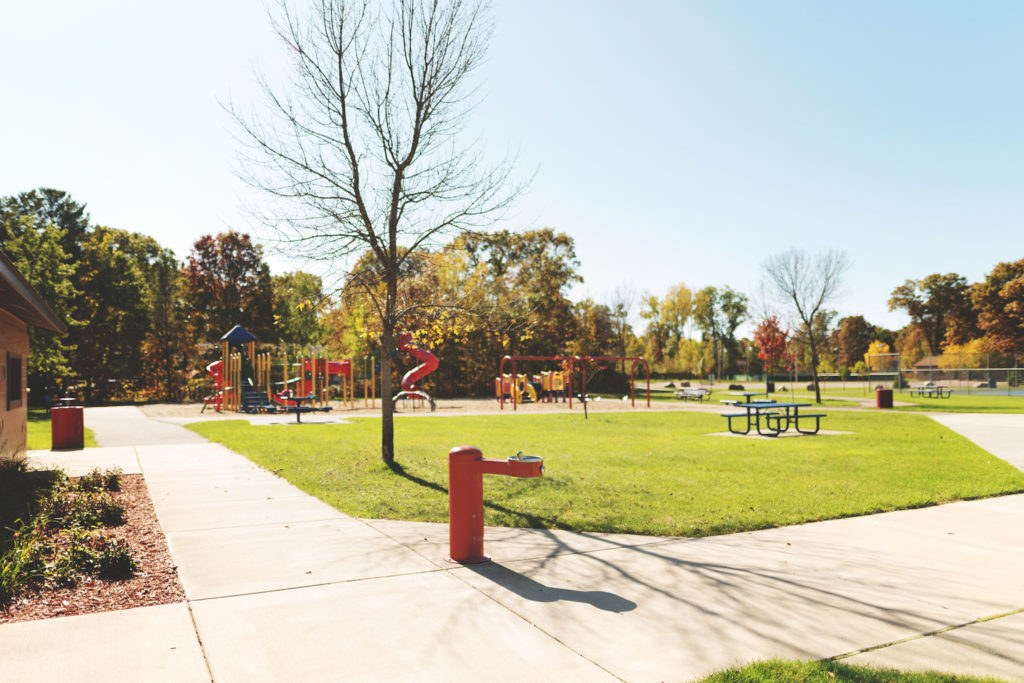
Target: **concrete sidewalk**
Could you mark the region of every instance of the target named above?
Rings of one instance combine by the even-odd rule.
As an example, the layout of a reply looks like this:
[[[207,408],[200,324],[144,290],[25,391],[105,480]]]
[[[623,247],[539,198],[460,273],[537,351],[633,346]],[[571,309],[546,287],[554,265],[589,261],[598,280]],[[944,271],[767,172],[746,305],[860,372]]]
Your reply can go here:
[[[1024,517],[1024,495],[703,539],[684,539],[513,529],[487,529],[487,550],[495,562],[470,568],[447,563],[447,525],[350,519],[218,444],[193,442],[46,454],[101,467],[131,451],[144,474],[187,593],[188,603],[0,627],[0,653],[4,680],[162,680],[185,681],[431,680],[546,681],[686,681],[725,667],[771,657],[815,659],[860,652],[845,661],[1000,676],[1024,681],[1024,550],[1018,536]],[[1002,449],[1023,442],[1011,427]]]
[[[931,413],[929,417],[967,438],[991,453],[1005,460],[1019,469],[1024,470],[1024,414],[980,414],[958,413]]]
[[[92,431],[99,446],[132,446],[154,444],[203,443],[206,439],[182,427],[150,419],[136,406],[118,406],[116,407],[88,407],[84,409],[83,418],[85,426]]]

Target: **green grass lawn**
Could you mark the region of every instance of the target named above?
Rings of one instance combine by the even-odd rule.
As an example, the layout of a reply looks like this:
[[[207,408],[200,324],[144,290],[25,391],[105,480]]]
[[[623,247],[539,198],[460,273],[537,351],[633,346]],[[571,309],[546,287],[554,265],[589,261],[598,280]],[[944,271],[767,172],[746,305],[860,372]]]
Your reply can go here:
[[[913,403],[913,406],[896,406],[895,410],[910,411],[946,412],[999,413],[1024,413],[1024,397],[987,394],[970,394],[954,392],[949,398],[929,398],[911,397],[908,391],[894,393],[894,401]]]
[[[792,683],[997,683],[1003,679],[967,676],[933,672],[904,672],[896,670],[847,665],[836,662],[800,662],[772,660],[723,671],[703,679],[700,683],[773,683],[777,681],[786,681]]]
[[[708,435],[726,430],[724,420],[715,414],[691,412],[595,414],[585,421],[578,415],[427,417],[396,418],[397,468],[389,470],[379,459],[380,421],[360,418],[347,425],[253,426],[244,421],[194,423],[189,428],[244,455],[347,514],[362,517],[447,522],[447,452],[452,446],[469,444],[480,447],[486,457],[509,457],[517,451],[545,457],[546,473],[541,479],[517,479],[487,475],[485,485],[486,524],[664,535],[701,536],[770,527],[1024,491],[1024,474],[922,415],[837,410],[824,420],[824,428],[852,434],[763,440]]]
[[[27,430],[27,450],[49,450],[52,444],[51,435],[51,421],[46,409],[30,409],[28,413]],[[84,428],[84,447],[97,447],[93,432],[89,428]]]
[[[656,388],[652,382],[651,393],[651,399],[652,403],[656,401],[683,403],[685,402],[675,397],[676,388],[664,388],[665,381],[659,380]],[[783,392],[777,391],[771,395],[772,399],[778,401],[789,401],[787,400],[814,402],[814,393],[807,393],[802,386],[790,396],[788,390]],[[855,407],[860,406],[861,402],[852,398],[865,398],[851,392],[851,399],[835,398],[823,398],[821,407]],[[731,396],[727,390],[720,390],[716,388],[710,397],[705,398],[704,402],[719,406],[721,400],[742,399],[742,397]],[[638,384],[635,393],[635,398],[637,406],[646,401],[646,388]],[[591,394],[591,398],[600,396],[602,400],[622,400],[622,395],[602,394]],[[749,387],[750,391],[764,389],[763,384]],[[825,396],[827,392],[823,390],[821,395]]]
[[[894,390],[894,400],[898,402],[912,403],[914,406],[897,406],[895,410],[912,411],[939,412],[1015,413],[1024,413],[1024,396],[1010,396],[995,394],[967,394],[966,389],[960,390],[955,387],[951,398],[931,398],[911,397],[908,390]],[[867,391],[862,387],[847,383],[845,389],[841,383],[822,383],[822,395],[840,398],[875,400],[875,391],[871,389]],[[805,387],[798,387],[793,394],[794,398],[800,400],[813,399],[813,394],[806,392]],[[853,401],[848,405],[856,405],[859,401]],[[776,393],[776,399],[782,394]]]

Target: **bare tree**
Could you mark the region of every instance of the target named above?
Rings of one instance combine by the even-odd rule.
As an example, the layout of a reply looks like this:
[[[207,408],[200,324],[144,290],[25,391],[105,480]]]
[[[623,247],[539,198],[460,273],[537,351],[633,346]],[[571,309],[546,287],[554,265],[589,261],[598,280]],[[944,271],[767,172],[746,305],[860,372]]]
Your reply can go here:
[[[341,286],[349,293],[358,289],[369,299],[380,323],[381,342],[382,460],[393,464],[392,356],[397,327],[411,310],[444,302],[403,301],[398,284],[418,254],[456,233],[492,224],[518,190],[506,190],[510,164],[484,167],[478,144],[460,145],[459,137],[474,101],[468,78],[484,57],[491,33],[488,5],[481,0],[313,0],[312,11],[301,19],[282,0],[275,28],[294,58],[293,84],[276,88],[264,77],[260,81],[270,113],[246,116],[234,106],[229,107],[249,151],[243,159],[242,179],[268,196],[268,206],[259,210],[259,218],[271,228],[280,249],[290,255],[328,262],[334,271],[346,270]]]
[[[630,282],[617,285],[608,298],[608,305],[611,315],[611,319],[616,339],[616,352],[623,357],[627,356],[629,339],[632,335],[629,321],[636,297],[635,286]],[[620,361],[620,374],[625,378],[625,361]]]
[[[824,339],[818,325],[822,317],[829,314],[824,305],[838,296],[843,276],[852,263],[843,251],[829,250],[812,257],[802,250],[794,249],[769,257],[762,266],[768,289],[782,305],[793,313],[801,328],[810,352],[812,379],[815,389],[815,401],[820,404],[821,400],[818,372],[820,346]]]

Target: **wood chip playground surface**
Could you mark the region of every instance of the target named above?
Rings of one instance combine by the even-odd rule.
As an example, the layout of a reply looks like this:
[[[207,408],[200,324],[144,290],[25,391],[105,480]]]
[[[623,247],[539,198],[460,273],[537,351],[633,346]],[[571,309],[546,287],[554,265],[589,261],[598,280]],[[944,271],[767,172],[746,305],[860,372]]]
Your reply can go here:
[[[435,399],[436,407],[435,416],[456,415],[499,414],[503,412],[510,415],[566,412],[583,413],[583,405],[577,400],[573,400],[571,412],[568,402],[536,403],[521,404],[514,409],[509,401],[505,401],[504,412],[494,398],[464,398],[460,399]],[[202,403],[182,404],[151,404],[138,406],[147,416],[157,418],[215,418],[242,419],[246,415],[227,411],[218,414],[210,408],[202,412]],[[629,400],[593,399],[587,403],[587,411],[591,413],[604,412],[647,411],[646,401],[637,396],[635,408]],[[380,403],[379,398],[373,408],[358,399],[355,408],[344,406],[339,401],[331,401],[332,410],[327,415],[337,418],[354,417],[380,417]],[[701,404],[681,402],[652,401],[650,411],[691,411],[712,412],[721,410],[722,406],[717,401]],[[431,415],[430,407],[422,402],[400,401],[396,407],[396,415]],[[313,414],[303,416],[303,421],[312,420]]]

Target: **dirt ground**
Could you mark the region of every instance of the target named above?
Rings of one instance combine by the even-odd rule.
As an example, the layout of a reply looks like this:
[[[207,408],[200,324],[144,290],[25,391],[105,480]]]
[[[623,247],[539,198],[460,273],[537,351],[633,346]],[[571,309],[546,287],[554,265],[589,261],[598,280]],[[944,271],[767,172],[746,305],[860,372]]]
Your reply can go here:
[[[571,411],[568,402],[536,403],[521,404],[513,409],[511,402],[505,401],[504,412],[496,399],[478,398],[437,399],[434,415],[518,414],[530,414],[560,412],[582,412],[583,407],[578,400],[573,400]],[[219,414],[209,407],[204,412],[202,403],[187,404],[152,404],[140,406],[141,410],[150,417],[201,418],[215,417]],[[637,395],[634,408],[630,401],[602,399],[588,401],[587,412],[638,411],[648,410],[645,399]],[[380,400],[372,408],[361,399],[357,399],[355,407],[342,405],[339,401],[331,401],[332,415],[343,417],[380,416]],[[666,411],[677,410],[721,410],[721,405],[714,401],[710,403],[652,401],[650,410]],[[430,415],[429,405],[421,401],[399,401],[396,411],[397,415]],[[236,413],[224,411],[219,416],[235,419]]]

